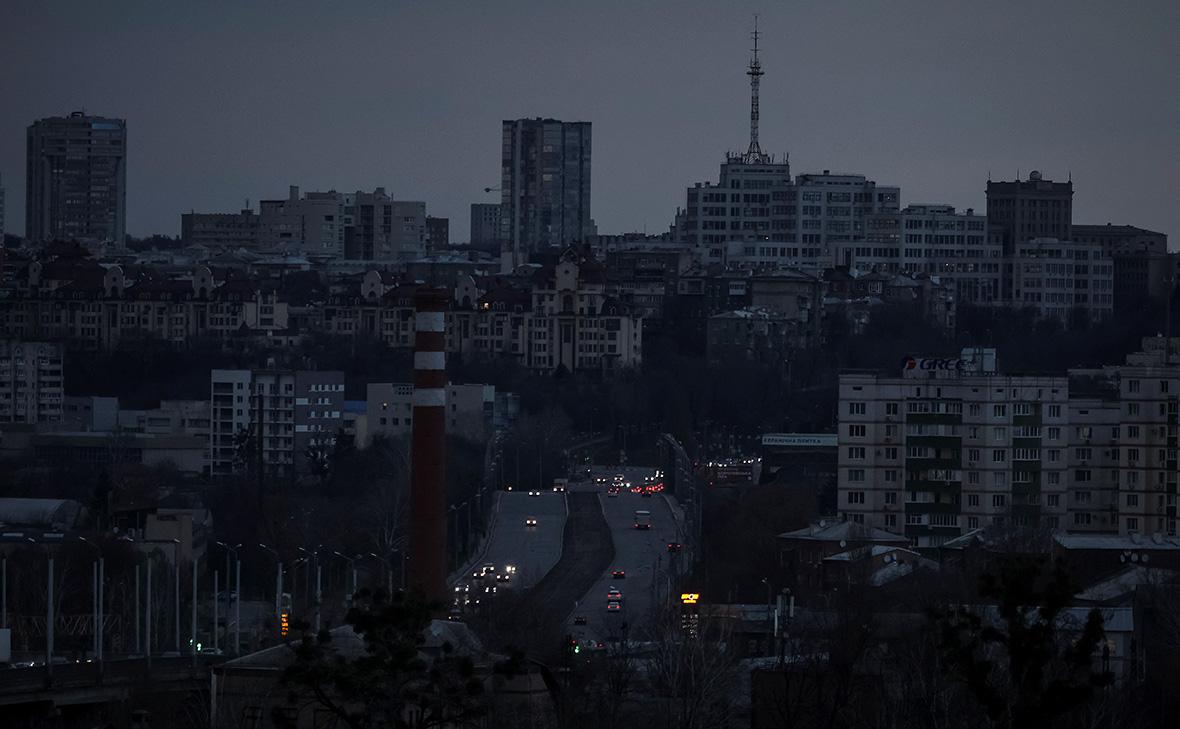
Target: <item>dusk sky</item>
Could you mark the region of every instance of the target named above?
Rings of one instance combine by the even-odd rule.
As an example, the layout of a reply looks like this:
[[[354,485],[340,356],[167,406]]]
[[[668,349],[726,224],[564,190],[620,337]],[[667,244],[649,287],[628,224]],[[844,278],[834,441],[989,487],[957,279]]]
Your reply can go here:
[[[792,172],[853,172],[902,189],[902,203],[941,202],[983,210],[985,182],[1039,169],[1046,178],[1075,181],[1074,222],[1131,224],[1167,233],[1180,243],[1180,1],[964,2],[425,2],[70,2],[3,0],[0,11],[0,175],[8,192],[8,233],[24,233],[25,128],[33,119],[81,110],[128,120],[128,232],[179,234],[181,212],[237,211],[247,199],[284,197],[288,186],[352,191],[384,186],[399,199],[425,200],[428,214],[451,218],[452,240],[467,241],[469,203],[499,201],[482,188],[500,184],[500,120],[536,116],[593,122],[593,215],[601,233],[666,230],[690,183],[715,179],[725,151],[748,143],[748,32],[757,12],[763,34],[762,148],[790,154]]]

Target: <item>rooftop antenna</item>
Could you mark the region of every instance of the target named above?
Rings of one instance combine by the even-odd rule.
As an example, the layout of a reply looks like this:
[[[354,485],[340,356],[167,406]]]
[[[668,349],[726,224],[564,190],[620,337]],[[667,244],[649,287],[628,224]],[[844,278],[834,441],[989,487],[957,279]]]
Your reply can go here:
[[[752,50],[753,55],[747,73],[750,77],[751,99],[750,122],[750,141],[746,157],[746,162],[755,164],[769,162],[767,155],[763,154],[759,142],[759,94],[760,78],[763,74],[758,56],[758,43],[760,35],[758,28],[758,15],[754,15],[754,29],[751,34],[754,44]]]

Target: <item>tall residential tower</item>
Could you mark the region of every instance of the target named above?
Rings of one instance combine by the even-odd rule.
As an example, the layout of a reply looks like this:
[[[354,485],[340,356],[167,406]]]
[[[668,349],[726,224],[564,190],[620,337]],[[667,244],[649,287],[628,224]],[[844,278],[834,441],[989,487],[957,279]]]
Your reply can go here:
[[[531,256],[540,253],[556,254],[567,247],[579,244],[595,232],[591,216],[591,124],[587,122],[565,122],[554,119],[534,119],[504,120],[502,130],[501,235],[502,243],[502,269],[509,270],[528,261]]]
[[[53,117],[35,121],[27,130],[26,238],[34,242],[52,240],[111,241],[122,246],[126,232],[126,120],[92,116],[80,111],[65,117]]]

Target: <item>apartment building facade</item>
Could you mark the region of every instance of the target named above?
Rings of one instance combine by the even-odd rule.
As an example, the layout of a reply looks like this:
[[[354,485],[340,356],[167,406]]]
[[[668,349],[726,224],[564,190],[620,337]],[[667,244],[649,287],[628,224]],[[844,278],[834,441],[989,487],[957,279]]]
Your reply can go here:
[[[218,370],[211,371],[210,450],[210,473],[214,476],[224,476],[249,470],[262,469],[266,474],[285,477],[307,472],[314,453],[327,451],[335,444],[335,436],[343,425],[344,397],[344,374],[336,371],[250,370]]]
[[[500,239],[504,247],[502,253],[502,271],[509,271],[528,261],[532,254],[560,251],[568,247],[579,245],[595,232],[591,214],[591,123],[535,118],[530,119],[504,120],[502,124],[502,161]]]
[[[127,132],[125,120],[87,115],[79,111],[64,117],[52,117],[39,120],[27,127],[26,222],[26,238],[35,243],[57,240],[108,241],[122,247],[126,232],[126,174]]]
[[[1007,375],[990,372],[972,357],[908,359],[901,374],[847,373],[840,376],[838,509],[849,520],[904,535],[918,546],[935,546],[968,530],[985,527],[1035,527],[1075,533],[1139,534],[1176,534],[1177,438],[1180,387],[1179,340],[1145,339],[1143,352],[1128,355],[1126,363],[1091,370],[1077,369],[1060,376]]]
[[[845,374],[840,379],[838,509],[852,521],[906,536],[918,546],[935,546],[970,529],[988,526],[1031,526],[1040,524],[1059,529],[1065,515],[1066,439],[1068,384],[1065,377],[1031,377],[988,374],[966,359],[919,359],[908,360],[899,375]]]
[[[841,259],[846,244],[865,239],[866,222],[870,215],[899,211],[900,189],[881,185],[860,175],[833,174],[826,169],[822,174],[800,174],[793,181],[786,161],[749,162],[739,155],[731,155],[720,169],[719,183],[699,183],[687,189],[687,206],[678,213],[674,228],[676,240],[697,250],[699,260],[706,263],[739,262],[758,265],[780,265],[822,268],[845,264]]]
[[[63,416],[64,394],[64,345],[57,343],[0,339],[0,423],[44,424],[61,422]]]

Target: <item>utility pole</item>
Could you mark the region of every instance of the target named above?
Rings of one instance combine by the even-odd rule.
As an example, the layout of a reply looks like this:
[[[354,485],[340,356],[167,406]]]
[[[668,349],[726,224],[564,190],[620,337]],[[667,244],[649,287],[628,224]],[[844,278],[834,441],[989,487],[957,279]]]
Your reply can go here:
[[[241,598],[241,565],[240,560],[235,560],[236,577],[235,594],[235,608],[234,651],[235,655],[240,655],[240,630],[241,622],[240,618]]]
[[[219,571],[214,570],[213,576],[212,605],[212,645],[214,653],[217,654],[219,639],[218,633],[219,623],[218,617],[219,599],[218,595],[219,589]]]
[[[149,673],[151,668],[152,645],[151,626],[151,604],[152,600],[151,593],[151,555],[149,554],[145,566],[145,595],[146,599],[144,620],[145,648],[146,663]]]
[[[54,560],[53,556],[48,556],[47,577],[47,613],[46,636],[46,661],[47,673],[50,683],[52,683],[53,667],[54,635]]]
[[[192,580],[191,605],[191,645],[192,664],[195,669],[198,653],[197,636],[197,613],[198,579],[197,560],[195,556],[191,563]]]

